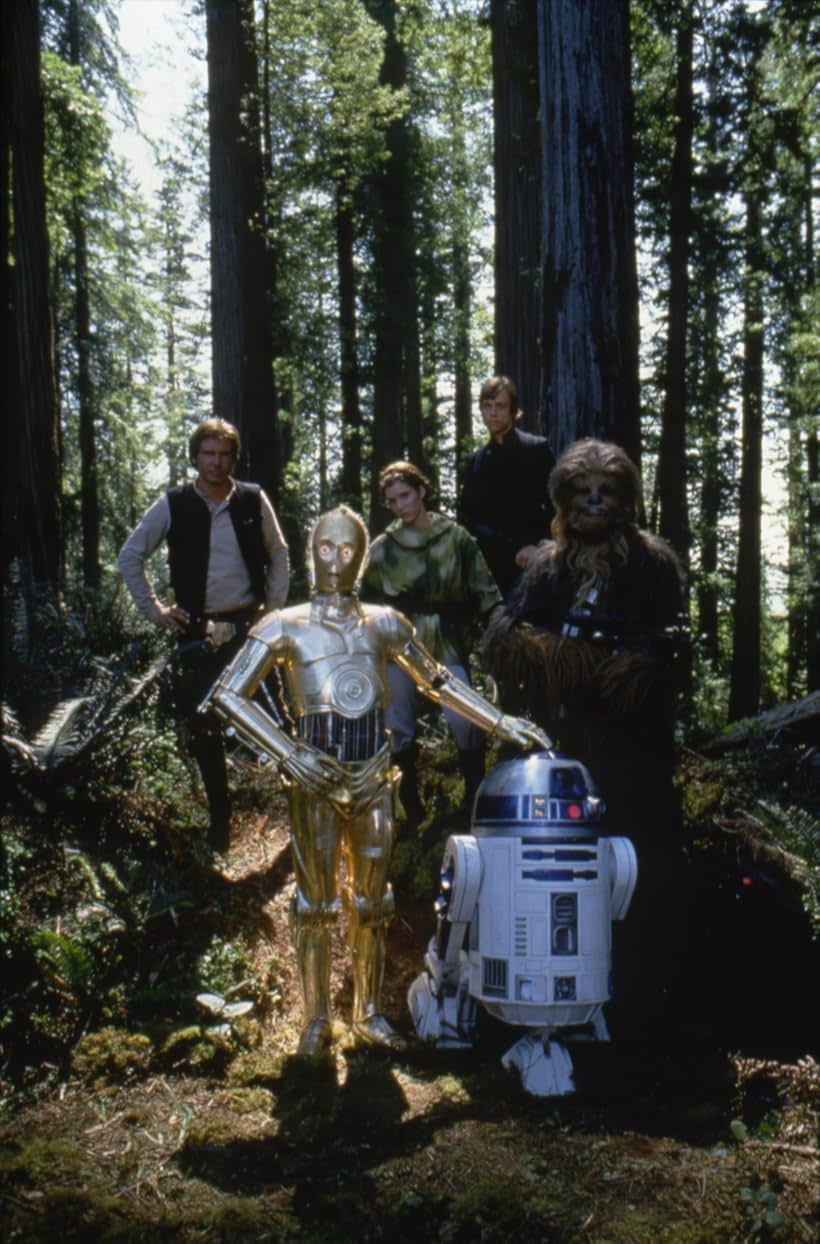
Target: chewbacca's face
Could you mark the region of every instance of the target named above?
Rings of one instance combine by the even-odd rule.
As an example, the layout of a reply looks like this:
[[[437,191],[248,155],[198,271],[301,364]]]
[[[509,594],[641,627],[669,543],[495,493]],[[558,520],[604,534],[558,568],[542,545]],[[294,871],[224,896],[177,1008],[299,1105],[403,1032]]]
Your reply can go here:
[[[612,473],[601,470],[589,470],[574,474],[567,482],[565,498],[566,504],[566,518],[568,527],[586,539],[604,540],[612,529],[629,518],[628,507],[618,488],[618,480]]]

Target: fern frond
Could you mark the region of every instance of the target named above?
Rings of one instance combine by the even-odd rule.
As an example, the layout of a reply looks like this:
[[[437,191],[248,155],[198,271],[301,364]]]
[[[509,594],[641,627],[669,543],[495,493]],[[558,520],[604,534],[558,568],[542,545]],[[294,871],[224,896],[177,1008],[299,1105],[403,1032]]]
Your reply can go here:
[[[85,696],[64,701],[59,704],[32,741],[31,747],[40,764],[47,769],[54,768],[77,753],[82,747],[87,727],[88,710],[92,702],[89,697]]]

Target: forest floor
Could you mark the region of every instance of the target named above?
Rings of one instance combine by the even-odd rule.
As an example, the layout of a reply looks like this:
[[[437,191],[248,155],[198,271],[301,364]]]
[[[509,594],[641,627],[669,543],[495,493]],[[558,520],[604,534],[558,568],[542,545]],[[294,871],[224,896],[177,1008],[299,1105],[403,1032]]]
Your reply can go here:
[[[820,1070],[810,1057],[752,1057],[711,1037],[662,1048],[587,1043],[573,1047],[576,1093],[547,1099],[528,1095],[499,1059],[510,1038],[491,1029],[475,1051],[434,1052],[414,1039],[405,999],[433,929],[432,904],[400,896],[391,932],[383,1009],[410,1044],[401,1056],[354,1047],[343,1018],[349,1013],[350,989],[341,941],[334,952],[335,1040],[331,1056],[311,1064],[293,1057],[302,1017],[287,917],[293,886],[284,804],[278,799],[271,814],[243,812],[226,861],[199,859],[190,875],[197,896],[195,921],[204,946],[212,933],[245,937],[256,979],[265,983],[248,1014],[221,1026],[216,1019],[178,1032],[101,1030],[78,1044],[69,1073],[25,1093],[5,1091],[0,1118],[0,1239],[34,1244],[49,1241],[183,1241],[439,1241],[443,1244],[530,1241],[578,1241],[588,1244],[816,1239],[820,1220]]]

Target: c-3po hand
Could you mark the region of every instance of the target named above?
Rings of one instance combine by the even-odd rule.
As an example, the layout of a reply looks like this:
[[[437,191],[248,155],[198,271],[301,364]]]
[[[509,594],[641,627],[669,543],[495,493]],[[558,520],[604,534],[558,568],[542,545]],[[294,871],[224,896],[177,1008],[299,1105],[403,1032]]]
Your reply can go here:
[[[340,765],[331,757],[304,743],[297,743],[281,761],[281,765],[293,780],[322,798],[338,802],[346,803],[346,775]]]
[[[553,745],[551,740],[538,726],[526,719],[505,715],[504,714],[493,729],[491,737],[497,737],[526,751],[532,750],[547,751],[552,750]]]

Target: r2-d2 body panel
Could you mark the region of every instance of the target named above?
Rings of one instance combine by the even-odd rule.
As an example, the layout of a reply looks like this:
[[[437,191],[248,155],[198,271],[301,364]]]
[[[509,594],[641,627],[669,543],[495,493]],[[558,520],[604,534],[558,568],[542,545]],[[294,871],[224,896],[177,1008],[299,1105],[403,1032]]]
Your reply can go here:
[[[504,1022],[537,1030],[543,1058],[550,1059],[549,1035],[557,1030],[592,1026],[595,1038],[608,1038],[602,1010],[610,995],[612,920],[624,917],[637,879],[636,855],[629,839],[602,837],[598,828],[602,807],[587,769],[577,761],[552,753],[542,753],[498,764],[480,785],[474,808],[472,834],[450,837],[443,858],[437,929],[425,957],[425,971],[410,988],[409,1002],[418,1034],[440,1045],[469,1045],[475,1029],[476,1003]],[[572,1092],[569,1056],[560,1051],[569,1068],[556,1075],[554,1065],[558,1051],[553,1043],[553,1061],[544,1092]],[[525,1058],[528,1067],[535,1061],[529,1046]],[[530,1084],[524,1085],[539,1093],[538,1077]],[[510,1061],[519,1064],[512,1048]]]

